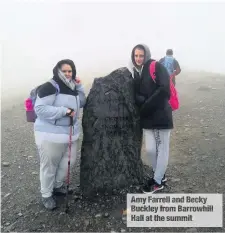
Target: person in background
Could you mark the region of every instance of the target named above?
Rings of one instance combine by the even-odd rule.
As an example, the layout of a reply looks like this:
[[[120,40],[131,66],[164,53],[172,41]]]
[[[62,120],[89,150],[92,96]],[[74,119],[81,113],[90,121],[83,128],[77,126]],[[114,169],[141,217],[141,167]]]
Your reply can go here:
[[[133,66],[133,70],[131,69],[135,84],[135,100],[140,109],[141,127],[144,131],[146,150],[147,157],[151,162],[153,170],[153,176],[143,188],[143,193],[154,193],[164,188],[164,184],[167,180],[165,175],[168,163],[169,155],[169,151],[170,133],[173,126],[172,110],[169,103],[170,95],[170,86],[169,75],[164,66],[157,62],[156,65],[156,76],[155,83],[152,79],[149,72],[149,67],[152,61],[149,48],[145,45],[138,44],[132,51],[131,58]]]
[[[159,61],[167,70],[169,74],[170,78],[171,78],[174,85],[175,87],[176,83],[175,77],[179,74],[180,74],[181,70],[180,66],[178,62],[173,56],[173,51],[172,49],[168,49],[166,52],[166,56],[160,59]]]
[[[78,144],[78,140],[80,132],[78,119],[79,117],[79,109],[85,105],[86,99],[83,86],[76,78],[76,69],[73,61],[66,59],[68,60],[63,60],[57,63],[53,70],[53,80],[59,85],[59,93],[57,93],[55,88],[52,83],[47,82],[40,86],[37,91],[37,97],[34,108],[37,118],[34,124],[34,129],[35,141],[39,152],[40,160],[40,177],[42,201],[44,207],[51,210],[57,207],[53,195],[66,195],[66,189],[64,183],[68,170],[68,149],[70,129],[70,118],[73,117],[73,127],[70,165],[73,166],[75,164]],[[70,194],[73,192],[70,189]]]

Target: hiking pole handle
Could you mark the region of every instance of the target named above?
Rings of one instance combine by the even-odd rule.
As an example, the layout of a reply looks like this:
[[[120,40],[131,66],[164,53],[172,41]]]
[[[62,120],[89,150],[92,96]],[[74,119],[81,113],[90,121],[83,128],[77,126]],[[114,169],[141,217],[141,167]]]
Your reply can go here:
[[[73,116],[70,116],[70,126],[73,126]]]

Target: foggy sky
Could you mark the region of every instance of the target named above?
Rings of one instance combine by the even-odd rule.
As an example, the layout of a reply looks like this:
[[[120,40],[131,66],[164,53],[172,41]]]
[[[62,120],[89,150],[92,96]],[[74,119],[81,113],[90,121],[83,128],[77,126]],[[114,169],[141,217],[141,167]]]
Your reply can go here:
[[[133,46],[140,42],[149,45],[153,59],[159,59],[165,55],[166,48],[172,48],[175,56],[183,69],[195,69],[221,73],[225,73],[225,3],[123,3],[84,3],[56,1],[52,2],[22,1],[10,1],[2,0],[0,6],[0,58],[2,90],[2,98],[7,95],[9,88],[12,93],[25,92],[32,87],[52,77],[52,69],[59,60],[66,58],[72,59],[76,65],[80,78],[85,80],[104,75],[119,67],[127,65]]]

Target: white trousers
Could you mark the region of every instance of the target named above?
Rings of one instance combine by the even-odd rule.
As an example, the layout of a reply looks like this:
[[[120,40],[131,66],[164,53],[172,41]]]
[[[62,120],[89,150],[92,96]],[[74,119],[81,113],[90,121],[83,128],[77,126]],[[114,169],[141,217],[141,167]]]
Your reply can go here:
[[[48,141],[42,141],[41,143],[37,145],[38,147],[39,154],[40,158],[40,175],[41,191],[42,197],[48,197],[52,196],[53,188],[58,188],[62,186],[67,176],[68,170],[68,156],[69,148],[68,143],[56,143]],[[75,163],[77,155],[77,150],[78,140],[77,140],[73,142],[72,141],[71,151],[70,168],[72,168]]]
[[[145,141],[147,157],[150,161],[151,162],[154,173],[154,180],[159,184],[161,184],[161,181],[166,171],[168,165],[169,153],[170,134],[171,130],[156,130],[158,129],[152,130],[144,129]]]

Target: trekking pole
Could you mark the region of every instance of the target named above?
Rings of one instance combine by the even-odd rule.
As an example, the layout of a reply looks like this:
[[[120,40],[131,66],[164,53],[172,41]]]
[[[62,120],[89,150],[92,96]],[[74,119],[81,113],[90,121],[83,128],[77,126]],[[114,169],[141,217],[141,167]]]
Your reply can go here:
[[[73,123],[73,116],[70,116],[70,127],[69,142],[69,146],[68,161],[67,179],[67,185],[66,200],[66,207],[65,211],[67,214],[69,210],[68,197],[69,192],[70,176],[70,168],[71,152],[72,139]]]

